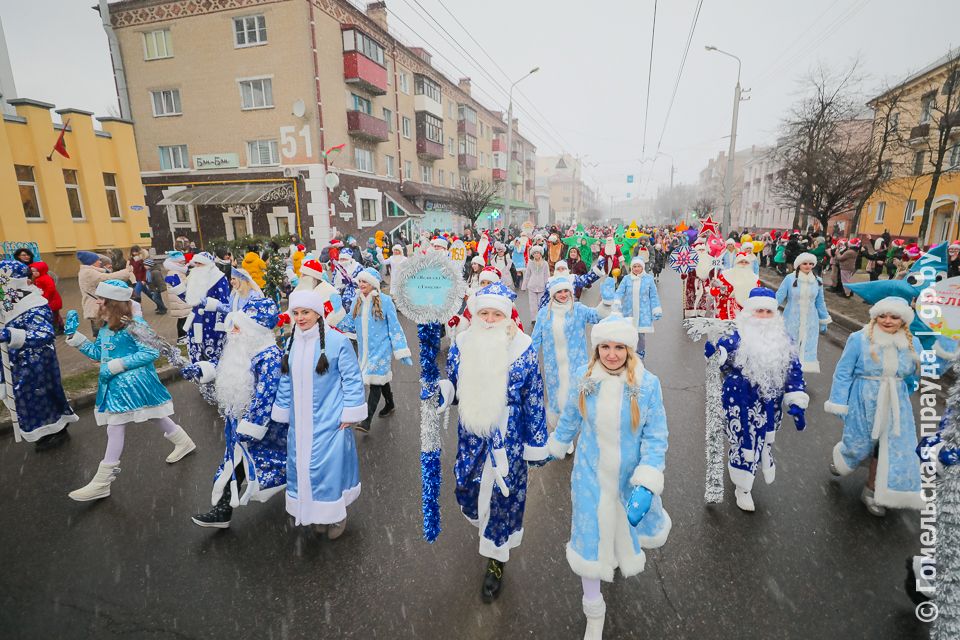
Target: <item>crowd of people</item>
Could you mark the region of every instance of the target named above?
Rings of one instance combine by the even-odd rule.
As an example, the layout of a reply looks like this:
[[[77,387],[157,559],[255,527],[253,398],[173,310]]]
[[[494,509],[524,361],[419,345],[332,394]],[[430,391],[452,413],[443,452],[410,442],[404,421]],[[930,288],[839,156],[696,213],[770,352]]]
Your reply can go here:
[[[458,445],[454,470],[457,501],[466,519],[478,528],[480,555],[486,559],[480,594],[487,603],[499,596],[511,550],[521,543],[529,469],[574,455],[571,486],[572,520],[566,556],[571,569],[581,579],[587,638],[601,638],[606,612],[600,584],[644,571],[645,550],[665,545],[672,523],[662,501],[669,426],[659,379],[645,364],[648,342],[665,316],[657,287],[673,252],[688,249],[696,263],[669,284],[681,288],[684,319],[708,318],[726,327],[703,351],[722,371],[721,407],[728,440],[727,468],[739,509],[754,512],[753,485],[758,469],[768,485],[775,479],[774,441],[785,413],[802,432],[809,403],[804,376],[819,374],[819,338],[832,321],[823,290],[843,288],[857,268],[901,279],[921,253],[885,235],[867,243],[831,239],[816,232],[721,236],[633,225],[628,228],[604,226],[423,234],[414,244],[334,239],[313,253],[295,238],[284,249],[283,285],[270,287],[267,262],[256,245],[236,259],[230,252],[169,251],[161,261],[135,246],[125,267],[115,270],[105,255],[78,251],[81,310],[65,312],[47,266],[24,250],[0,265],[5,281],[1,341],[9,355],[15,412],[22,437],[42,450],[65,440],[68,425],[78,420],[62,390],[54,334],[100,365],[94,419],[106,428],[105,452],[88,484],[69,493],[74,501],[104,500],[119,477],[126,427],[152,421],[172,447],[165,462],[175,464],[197,448],[175,417],[173,401],[153,366],[165,345],[144,318],[140,303],[145,293],[160,313],[176,317],[178,341],[187,346],[180,372],[214,403],[224,423],[225,449],[211,480],[211,509],[192,518],[199,527],[229,528],[236,508],[284,493],[287,511],[298,526],[310,526],[333,541],[345,532],[348,508],[362,493],[356,432],[371,433],[374,416],[387,421],[397,409],[392,384],[394,364],[412,366],[412,353],[390,286],[415,255],[439,251],[461,265],[467,294],[444,328],[450,340],[437,410],[459,407]],[[923,508],[918,442],[910,395],[916,389],[921,343],[910,331],[915,314],[909,300],[887,295],[870,306],[870,321],[847,339],[824,410],[843,420],[843,436],[823,465],[836,475],[847,475],[865,461],[871,468],[861,499],[870,513],[881,517],[888,508]],[[776,291],[762,286],[759,266],[774,267],[785,276]],[[526,291],[530,322],[525,328],[515,301]],[[948,247],[950,274],[960,266],[960,243]]]

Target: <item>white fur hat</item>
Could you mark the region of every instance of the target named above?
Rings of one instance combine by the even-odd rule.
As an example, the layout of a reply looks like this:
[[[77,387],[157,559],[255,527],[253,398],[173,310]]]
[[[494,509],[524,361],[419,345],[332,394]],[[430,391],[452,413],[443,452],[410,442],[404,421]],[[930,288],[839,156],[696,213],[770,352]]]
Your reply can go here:
[[[540,253],[542,256],[544,252],[544,249],[542,245],[534,245],[529,249],[529,253]]]
[[[813,264],[815,267],[818,261],[817,258],[813,253],[805,252],[798,255],[795,259],[793,264],[795,269],[798,269],[801,264],[808,263]]]
[[[492,266],[486,266],[481,272],[479,276],[480,283],[487,283],[500,282],[501,278],[498,270]]]
[[[743,312],[750,314],[759,309],[765,309],[774,312],[778,310],[778,304],[776,299],[776,295],[771,289],[764,287],[755,287],[750,292],[749,297],[743,307]]]
[[[631,268],[635,265],[639,264],[640,265],[645,266],[645,260],[640,256],[636,256],[631,259],[631,260],[630,264]]]
[[[550,297],[552,298],[556,293],[563,290],[574,291],[573,279],[569,275],[553,276],[548,280],[547,285]]]
[[[130,301],[132,297],[133,291],[127,283],[114,279],[99,282],[96,288],[95,295],[101,298],[119,301]]]
[[[483,258],[484,257],[477,255],[479,256],[474,256],[471,260],[471,264],[476,265],[478,265],[482,267],[485,266],[485,262]]]
[[[894,296],[889,296],[882,299],[870,308],[869,313],[871,319],[875,319],[882,314],[892,314],[900,317],[906,325],[910,325],[914,318],[914,312],[907,301],[902,298]]]
[[[361,271],[357,276],[357,280],[366,282],[375,288],[379,290],[381,285],[381,279],[378,271],[370,266]]]
[[[615,311],[593,327],[591,337],[592,346],[596,347],[602,343],[611,342],[623,344],[632,349],[636,348],[638,337],[637,330],[630,319],[622,316],[619,312]]]
[[[475,295],[471,297],[468,303],[471,313],[475,316],[483,309],[494,309],[501,312],[505,317],[510,318],[512,314],[513,304],[513,299],[517,296],[500,282],[494,282],[477,291]]]
[[[562,268],[568,271],[569,271],[569,266],[566,260],[560,260],[555,263],[554,269],[555,273],[558,268]]]
[[[324,297],[318,292],[314,290],[295,290],[289,297],[289,310],[300,308],[313,310],[322,317],[325,315],[324,304]]]

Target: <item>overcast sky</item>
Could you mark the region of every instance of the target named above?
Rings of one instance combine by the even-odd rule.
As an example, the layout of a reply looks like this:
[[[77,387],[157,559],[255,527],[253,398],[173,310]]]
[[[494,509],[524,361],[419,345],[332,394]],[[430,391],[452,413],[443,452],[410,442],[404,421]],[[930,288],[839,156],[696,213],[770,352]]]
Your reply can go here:
[[[536,65],[542,70],[521,83],[514,95],[521,131],[537,144],[541,156],[564,151],[588,156],[587,178],[600,187],[605,199],[656,193],[657,183],[668,184],[671,159],[661,155],[655,164],[638,162],[641,157],[653,158],[658,148],[676,159],[676,181],[694,182],[707,160],[728,146],[736,61],[703,48],[710,44],[738,55],[743,60],[742,85],[751,89],[749,101],[741,104],[737,148],[773,142],[780,120],[802,93],[801,79],[820,64],[839,71],[858,58],[865,76],[864,95],[923,67],[957,45],[960,1],[944,0],[704,0],[666,130],[664,124],[697,0],[659,0],[644,154],[645,101],[654,0],[482,0],[387,0],[394,33],[411,46],[426,43],[437,66],[453,77],[472,76],[475,97],[493,108],[506,107],[506,95],[487,75],[504,87]],[[104,114],[117,104],[105,36],[91,0],[0,0],[0,9],[19,95]],[[446,5],[512,80],[506,78],[442,6]],[[428,12],[477,62],[437,34],[441,27],[424,15]],[[625,183],[628,173],[637,176],[635,185]]]

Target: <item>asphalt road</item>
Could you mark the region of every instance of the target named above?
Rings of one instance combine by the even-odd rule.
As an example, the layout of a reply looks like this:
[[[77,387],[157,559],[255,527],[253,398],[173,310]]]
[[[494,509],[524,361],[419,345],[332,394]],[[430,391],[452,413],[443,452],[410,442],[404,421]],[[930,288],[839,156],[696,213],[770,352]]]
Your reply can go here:
[[[394,388],[399,408],[392,418],[376,420],[370,436],[359,435],[363,494],[350,509],[346,534],[334,542],[316,536],[310,529],[292,527],[281,498],[236,510],[232,528],[219,532],[194,527],[188,516],[208,507],[211,478],[222,454],[221,425],[190,382],[172,384],[178,419],[197,442],[199,451],[173,466],[163,462],[170,446],[151,424],[129,429],[120,475],[110,498],[94,503],[73,503],[66,494],[89,481],[103,452],[105,434],[86,409],[69,445],[41,455],[5,434],[0,445],[0,637],[9,638],[363,638],[581,638],[584,626],[580,582],[563,557],[570,526],[569,460],[531,471],[523,543],[507,565],[502,597],[492,605],[482,604],[479,593],[484,561],[478,554],[477,532],[458,512],[453,494],[452,468],[456,434],[453,424],[444,436],[443,533],[432,546],[421,539],[417,369],[396,366]],[[665,547],[649,553],[646,572],[605,585],[607,638],[794,638],[835,637],[903,640],[928,636],[902,589],[904,560],[919,546],[919,516],[892,510],[883,520],[870,516],[858,499],[866,471],[838,481],[827,472],[830,452],[841,431],[839,420],[821,412],[829,390],[829,373],[808,376],[812,404],[805,433],[797,433],[788,419],[777,440],[778,471],[775,485],[756,484],[757,512],[745,515],[736,508],[728,481],[726,503],[708,508],[703,504],[704,430],[702,346],[687,340],[680,327],[679,278],[665,272],[660,287],[665,314],[648,342],[647,367],[661,378],[670,427],[664,503],[674,522]],[[824,372],[832,371],[840,349],[823,340],[820,354]]]

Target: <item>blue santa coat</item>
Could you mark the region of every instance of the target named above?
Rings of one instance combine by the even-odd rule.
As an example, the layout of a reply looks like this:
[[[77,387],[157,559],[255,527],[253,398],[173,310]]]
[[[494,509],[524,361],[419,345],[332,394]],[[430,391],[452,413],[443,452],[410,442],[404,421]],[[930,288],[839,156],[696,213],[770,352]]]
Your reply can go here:
[[[820,366],[818,360],[818,341],[821,327],[832,322],[824,301],[824,289],[821,281],[811,273],[812,281],[797,281],[796,273],[791,273],[785,277],[776,293],[777,304],[785,307],[783,314],[787,331],[797,345],[802,371],[820,373]]]
[[[526,258],[524,249],[519,249],[515,246],[512,247],[511,256],[513,265],[516,271],[521,272],[526,268]]]
[[[102,364],[96,399],[95,417],[98,425],[126,424],[132,422],[144,422],[151,419],[170,416],[174,413],[172,399],[158,377],[154,364],[159,355],[158,351],[139,342],[124,328],[115,332],[105,325],[100,330],[94,343],[75,333],[83,343],[77,347],[84,355]],[[113,359],[122,359],[124,371],[115,375],[106,372],[106,364]],[[146,324],[142,318],[136,316],[132,321]]]
[[[912,353],[902,332],[902,345],[874,346],[876,361],[872,355],[866,328],[850,335],[835,371],[829,400],[825,405],[825,411],[844,416],[843,438],[833,449],[833,463],[843,476],[852,472],[857,466],[872,455],[875,443],[880,444],[874,496],[878,504],[885,507],[923,509],[924,503],[921,492],[921,471],[915,452],[918,440],[910,395],[917,381],[918,355],[923,347],[914,336]],[[880,328],[875,328],[874,340],[883,339]],[[887,409],[878,414],[878,405]]]
[[[775,477],[775,465],[772,448],[776,433],[780,428],[783,409],[793,404],[805,410],[809,403],[799,359],[793,357],[787,373],[783,391],[772,399],[765,399],[760,396],[758,387],[751,382],[735,364],[735,354],[740,342],[739,332],[735,332],[729,336],[720,339],[717,345],[726,351],[726,357],[720,368],[723,375],[722,399],[726,418],[727,435],[730,442],[728,462],[728,469],[733,483],[743,490],[750,491],[758,466],[762,466],[765,482],[772,483]]]
[[[616,291],[616,295],[621,301],[622,315],[631,317],[638,333],[654,333],[653,322],[662,316],[662,309],[653,275],[644,273],[638,277],[630,274],[623,277]]]
[[[584,287],[588,287],[598,280],[603,275],[603,271],[595,265],[592,270],[585,274],[573,276],[574,294],[577,295]],[[541,296],[538,305],[538,310],[543,308],[550,302],[550,294],[549,290],[545,290]]]
[[[477,436],[458,424],[458,451],[454,470],[456,481],[456,498],[465,517],[480,530],[480,555],[505,562],[509,560],[509,550],[521,544],[527,481],[527,463],[546,459],[547,432],[543,400],[543,382],[540,374],[537,354],[528,335],[518,332],[510,346],[512,361],[509,369],[506,396],[508,415],[506,427],[498,438],[506,455],[508,472],[504,480],[510,493],[506,497],[494,483],[492,466],[493,438]],[[458,344],[453,344],[448,355],[447,372],[450,381],[456,388],[461,355]]]
[[[340,294],[342,299],[342,304],[344,309],[352,309],[357,290],[357,277],[364,268],[364,266],[355,260],[347,265],[340,263],[334,270],[333,284]]]
[[[389,383],[392,379],[391,359],[411,358],[411,353],[397,315],[395,304],[390,296],[373,290],[369,296],[358,295],[354,303],[354,309],[350,316],[356,333],[361,373],[364,383],[379,385]],[[378,320],[373,313],[372,300],[374,295],[379,295],[383,318]]]
[[[575,437],[580,433],[571,480],[572,516],[571,537],[566,549],[567,559],[573,571],[582,577],[612,581],[617,567],[626,578],[643,571],[645,563],[643,548],[658,548],[664,544],[671,528],[671,519],[663,507],[660,495],[664,484],[663,475],[668,436],[668,429],[659,380],[638,362],[635,369],[635,385],[629,388],[624,375],[610,375],[598,364],[588,379],[586,367],[581,367],[576,375],[585,395],[586,417],[581,415],[579,407],[580,387],[571,390],[557,429],[550,438],[549,451],[556,457],[562,458]],[[630,525],[627,519],[628,502],[636,486],[644,486],[655,495],[649,511],[636,527]],[[636,396],[641,416],[637,428],[633,428],[630,396]]]
[[[338,523],[346,518],[346,507],[358,497],[361,489],[358,458],[353,429],[340,429],[341,423],[353,424],[364,419],[367,415],[363,383],[356,354],[348,338],[334,329],[325,328],[325,351],[329,364],[329,370],[322,375],[314,372],[321,353],[321,347],[316,326],[305,336],[296,328],[289,358],[289,372],[281,377],[271,416],[274,421],[290,423],[287,439],[287,477],[286,508],[298,525]]]
[[[279,386],[281,353],[279,347],[273,346],[260,351],[251,361],[251,368],[254,378],[254,396],[242,418],[228,416],[224,423],[225,449],[223,459],[215,475],[211,503],[216,504],[220,499],[224,489],[235,477],[234,469],[243,463],[248,485],[242,495],[233,487],[231,497],[233,506],[247,504],[250,499],[264,502],[284,488],[286,481],[288,423],[273,422],[270,417]]]
[[[553,307],[545,307],[538,312],[532,338],[533,347],[536,351],[543,350],[543,368],[548,408],[551,418],[551,424],[559,418],[563,408],[562,403],[568,398],[573,373],[587,364],[589,357],[587,346],[586,329],[587,325],[599,322],[600,318],[597,310],[575,302],[570,310],[564,313]]]
[[[69,424],[79,419],[70,406],[63,391],[58,360],[54,346],[54,330],[52,324],[52,314],[45,298],[38,293],[32,292],[19,301],[6,316],[5,326],[11,335],[8,353],[12,376],[13,395],[20,430],[25,441],[34,442],[45,436],[59,432]],[[0,384],[4,381],[3,367],[0,367]]]
[[[228,305],[230,300],[230,287],[229,282],[223,274],[217,270],[220,276],[214,284],[208,289],[206,297],[215,300],[218,307],[208,311],[204,302],[193,307],[191,314],[187,317],[186,328],[190,358],[193,363],[205,360],[214,364],[218,362],[226,335],[223,329],[223,322],[226,315],[219,310],[220,305]],[[202,267],[215,269],[217,267]]]

